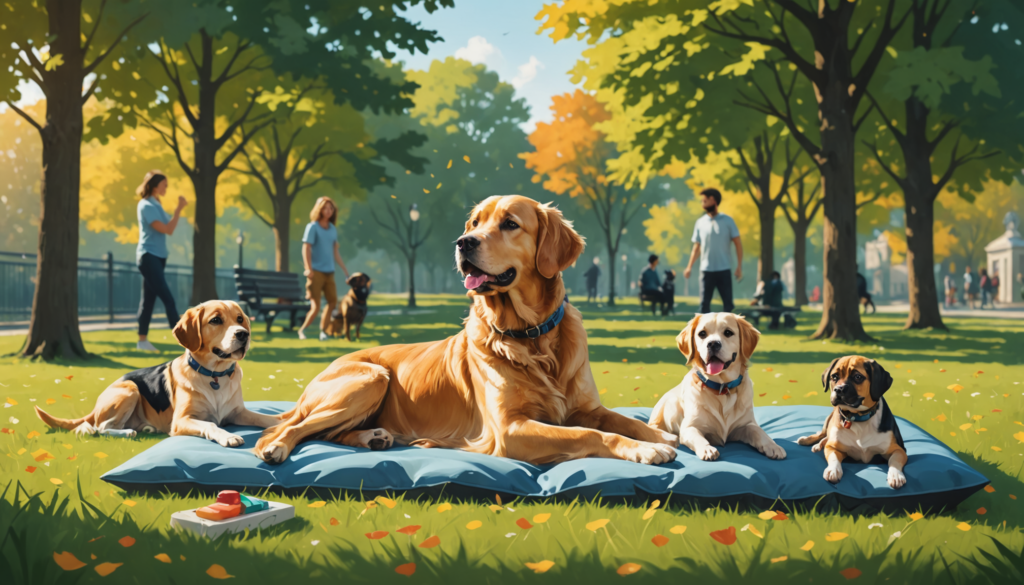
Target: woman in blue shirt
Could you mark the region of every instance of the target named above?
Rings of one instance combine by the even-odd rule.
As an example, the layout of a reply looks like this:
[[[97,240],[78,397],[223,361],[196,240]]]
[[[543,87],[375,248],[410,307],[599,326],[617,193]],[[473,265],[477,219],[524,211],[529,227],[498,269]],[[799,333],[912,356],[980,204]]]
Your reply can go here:
[[[164,271],[168,254],[166,242],[166,236],[174,233],[182,211],[187,204],[186,198],[179,196],[177,207],[172,217],[167,214],[160,202],[168,187],[168,181],[162,172],[154,170],[147,173],[142,184],[135,190],[141,199],[137,207],[137,214],[139,225],[139,239],[136,256],[138,268],[143,277],[143,291],[138,313],[138,340],[137,349],[145,351],[159,351],[147,340],[148,330],[156,299],[159,297],[164,306],[169,325],[173,329],[179,319],[174,299],[165,279]]]
[[[320,309],[321,296],[327,297],[322,314],[319,337],[320,341],[325,341],[328,337],[325,331],[338,300],[334,274],[335,262],[341,267],[347,278],[349,274],[338,250],[337,231],[335,226],[337,219],[337,207],[329,197],[320,197],[311,211],[310,216],[311,222],[306,226],[303,237],[302,255],[304,266],[304,274],[307,278],[306,285],[307,297],[312,305],[298,332],[299,339],[307,339],[303,331],[315,318]]]

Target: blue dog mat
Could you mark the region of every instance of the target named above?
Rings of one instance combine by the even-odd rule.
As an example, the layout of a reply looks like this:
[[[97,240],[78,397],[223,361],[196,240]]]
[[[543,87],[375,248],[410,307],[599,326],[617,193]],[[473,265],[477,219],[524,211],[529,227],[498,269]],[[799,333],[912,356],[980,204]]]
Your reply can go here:
[[[245,448],[226,448],[198,437],[170,437],[103,475],[101,479],[131,491],[172,491],[269,488],[285,492],[315,491],[406,492],[492,498],[495,493],[526,497],[619,497],[628,500],[670,496],[673,502],[734,503],[768,506],[775,500],[849,509],[932,508],[954,506],[989,482],[986,478],[959,459],[953,451],[915,425],[900,417],[899,424],[910,458],[904,470],[908,484],[896,491],[887,486],[885,465],[844,463],[844,478],[835,486],[821,477],[827,463],[822,454],[796,444],[796,438],[818,431],[831,409],[819,406],[755,407],[756,422],[787,452],[786,460],[772,461],[745,444],[731,443],[719,448],[719,461],[703,462],[688,449],[680,447],[676,461],[658,467],[611,459],[590,458],[539,467],[515,460],[454,450],[396,447],[382,452],[318,441],[303,442],[282,465],[268,465],[251,452],[262,431],[253,427],[226,427],[245,438]],[[292,402],[248,402],[247,406],[258,413],[275,414],[291,409]],[[621,408],[616,411],[646,422],[651,412],[649,408]]]

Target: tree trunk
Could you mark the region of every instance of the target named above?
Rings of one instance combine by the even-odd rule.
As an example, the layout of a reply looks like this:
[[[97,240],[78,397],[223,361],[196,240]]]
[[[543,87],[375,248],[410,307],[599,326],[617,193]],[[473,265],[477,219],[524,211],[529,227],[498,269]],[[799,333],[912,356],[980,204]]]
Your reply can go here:
[[[607,306],[615,306],[615,264],[617,252],[617,248],[613,248],[609,238],[608,249],[609,260],[608,271],[608,285],[609,289]]]
[[[823,310],[820,325],[811,338],[831,338],[847,340],[870,340],[861,323],[856,283],[856,208],[854,171],[855,133],[851,119],[854,114],[849,98],[850,72],[838,70],[842,66],[849,67],[849,59],[839,58],[827,59],[829,83],[820,89],[819,114],[822,118],[820,166],[824,196]],[[847,41],[845,36],[835,39],[835,43],[844,46]]]
[[[904,154],[907,176],[902,186],[904,190],[907,248],[908,288],[910,310],[904,329],[946,328],[941,317],[934,273],[934,203],[937,193],[936,186],[933,182],[930,156],[931,150],[927,136],[928,109],[918,100],[913,97],[906,101],[907,127]]]
[[[19,355],[47,360],[56,358],[77,359],[90,357],[84,346],[79,329],[77,270],[78,266],[80,158],[83,127],[82,103],[83,59],[80,43],[81,0],[68,0],[62,2],[52,1],[47,4],[50,32],[55,37],[51,46],[51,54],[63,54],[65,62],[48,77],[46,124],[41,133],[43,149],[43,176],[41,184],[40,222],[36,278],[29,332]]]
[[[794,303],[797,308],[804,306],[808,304],[807,289],[807,274],[806,253],[807,245],[806,240],[809,224],[809,222],[799,221],[792,225],[795,240],[794,241]]]
[[[194,222],[193,287],[190,304],[195,305],[218,298],[216,287],[216,190],[218,175],[216,164],[215,104],[217,88],[212,82],[212,38],[205,31],[201,31],[202,60],[198,69],[199,95],[199,107],[197,125],[193,134],[194,156],[194,174],[192,178],[196,199]]]
[[[761,194],[761,202],[759,206],[760,232],[760,256],[758,280],[769,281],[771,274],[774,270],[774,235],[776,206],[771,203],[770,191],[764,190]]]
[[[407,307],[416,307],[415,284],[415,250],[408,258],[408,271],[409,277],[408,300]]]
[[[290,272],[290,251],[291,199],[287,198],[287,185],[276,185],[277,193],[274,197],[273,203],[275,211],[274,215],[273,230],[275,241],[275,270],[279,272]]]

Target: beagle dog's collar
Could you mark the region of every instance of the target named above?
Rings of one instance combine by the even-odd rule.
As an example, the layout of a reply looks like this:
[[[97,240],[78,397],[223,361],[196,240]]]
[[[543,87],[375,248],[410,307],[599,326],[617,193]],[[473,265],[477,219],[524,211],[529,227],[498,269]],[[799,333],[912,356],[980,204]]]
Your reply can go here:
[[[523,330],[505,330],[503,331],[492,325],[493,331],[498,334],[504,336],[521,339],[535,339],[552,330],[557,326],[564,317],[565,307],[568,302],[567,294],[565,299],[553,315],[544,322],[536,326]]]
[[[235,370],[236,364],[234,363],[227,369],[223,371],[217,372],[207,369],[200,364],[188,353],[187,358],[188,365],[195,371],[201,375],[211,377],[210,387],[217,391],[220,387],[218,381],[218,377],[230,377]]]
[[[732,381],[727,383],[723,383],[712,381],[704,376],[699,369],[695,369],[696,375],[701,381],[703,386],[715,392],[719,395],[725,395],[740,385],[745,377],[741,374],[739,377]]]
[[[872,407],[872,408],[867,411],[855,414],[846,412],[840,406],[839,410],[841,423],[842,428],[850,429],[853,422],[864,422],[870,419],[878,410],[881,404],[881,400]]]

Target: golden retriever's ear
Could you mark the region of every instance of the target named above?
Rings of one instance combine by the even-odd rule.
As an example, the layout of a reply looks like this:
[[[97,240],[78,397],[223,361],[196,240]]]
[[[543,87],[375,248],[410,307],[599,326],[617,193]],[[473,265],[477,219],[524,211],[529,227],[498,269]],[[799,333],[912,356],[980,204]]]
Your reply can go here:
[[[696,328],[701,315],[696,315],[679,334],[676,339],[679,350],[687,359],[687,365],[690,364],[695,354],[695,344],[693,339],[695,334]]]
[[[583,238],[573,230],[572,223],[566,220],[558,209],[549,205],[538,205],[537,210],[539,225],[537,241],[536,267],[541,276],[550,279],[573,264],[582,253],[585,245]]]
[[[192,352],[198,351],[202,346],[202,338],[201,331],[203,322],[204,308],[200,305],[189,309],[180,319],[173,330],[176,339],[181,346]]]
[[[757,346],[761,335],[759,331],[742,316],[737,316],[736,319],[740,334],[740,338],[741,352],[745,361],[749,361]]]

